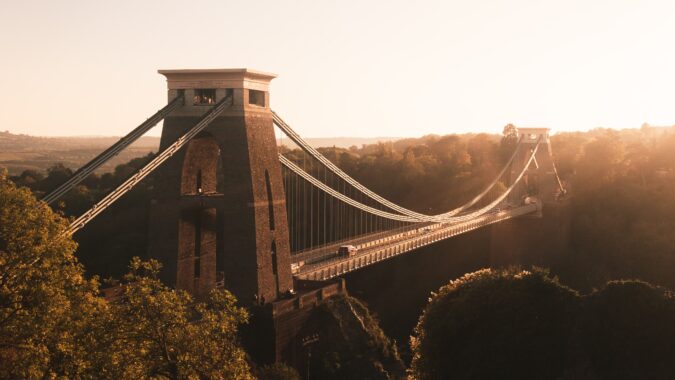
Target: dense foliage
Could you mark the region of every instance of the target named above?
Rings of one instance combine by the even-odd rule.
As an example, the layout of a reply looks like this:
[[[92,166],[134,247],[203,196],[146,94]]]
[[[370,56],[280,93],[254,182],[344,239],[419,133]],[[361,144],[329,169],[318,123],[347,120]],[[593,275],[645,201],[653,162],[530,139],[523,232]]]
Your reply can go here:
[[[672,378],[675,373],[675,349],[673,345],[675,341],[675,295],[670,291],[639,281],[614,281],[585,298],[583,314],[580,323],[580,339],[584,344],[590,365],[599,378],[652,378]]]
[[[542,270],[525,271],[484,269],[452,281],[433,294],[417,325],[410,343],[414,354],[410,372],[411,377],[417,379],[472,379],[495,378],[544,379],[570,378],[583,379],[645,378],[666,379],[675,374],[675,350],[672,343],[675,339],[675,299],[670,291],[637,281],[610,282],[602,289],[584,297],[561,285]]]
[[[586,133],[567,133],[553,136],[553,150],[562,175],[572,184],[571,213],[571,245],[561,265],[551,267],[564,281],[581,290],[588,291],[613,279],[628,278],[638,278],[660,285],[675,288],[675,212],[675,136],[675,128],[657,128],[646,126],[639,130],[627,130],[619,132],[608,130],[596,130]]]
[[[93,295],[97,287],[96,281],[85,279],[82,268],[73,255],[75,244],[71,239],[59,236],[66,226],[66,221],[46,206],[39,204],[27,189],[18,189],[6,177],[6,173],[0,171],[0,378],[38,378],[50,374],[73,375],[87,370],[87,349],[81,345],[83,340],[88,340],[89,330],[87,316],[95,314],[103,306],[100,300]]]
[[[566,364],[566,343],[571,331],[571,316],[577,294],[548,277],[545,272],[537,270],[531,272],[503,271],[485,269],[465,276],[448,284],[433,295],[420,320],[411,343],[414,354],[411,371],[420,379],[448,379],[452,378],[471,379],[502,378],[557,378],[562,374]]]
[[[61,234],[67,221],[36,200],[27,189],[19,189],[0,172],[0,378],[113,378],[117,379],[164,378],[173,379],[184,378],[245,379],[251,377],[244,353],[237,342],[237,326],[247,320],[247,313],[237,306],[234,298],[228,291],[214,290],[206,302],[198,302],[184,292],[169,289],[157,279],[158,263],[132,260],[129,272],[118,286],[119,294],[113,302],[105,302],[98,294],[97,279],[87,280],[82,267],[74,256],[75,244],[72,239]]]
[[[300,376],[297,370],[289,366],[282,363],[274,363],[276,364],[266,365],[259,369],[258,380],[300,380]]]
[[[112,301],[103,327],[108,333],[98,337],[98,344],[103,344],[100,372],[111,378],[158,378],[181,379],[194,378],[207,379],[251,379],[245,354],[238,342],[237,326],[247,321],[247,312],[236,305],[236,300],[232,294],[223,290],[213,290],[205,302],[196,301],[186,292],[169,289],[158,280],[159,265],[156,261],[144,262],[136,258],[130,263],[130,271],[125,277],[121,298]]]

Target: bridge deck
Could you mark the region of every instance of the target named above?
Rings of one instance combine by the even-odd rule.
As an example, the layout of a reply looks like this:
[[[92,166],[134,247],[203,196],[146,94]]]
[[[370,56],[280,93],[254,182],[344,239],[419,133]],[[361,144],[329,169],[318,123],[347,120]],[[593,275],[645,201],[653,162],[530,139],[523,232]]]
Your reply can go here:
[[[303,253],[303,257],[311,257],[312,261],[306,262],[295,271],[294,275],[297,279],[308,280],[326,280],[411,251],[424,246],[501,221],[532,213],[537,211],[537,206],[532,204],[486,214],[469,221],[451,224],[439,223],[395,231],[385,236],[379,236],[375,239],[360,238],[353,243],[345,242],[356,246],[360,249],[357,254],[351,257],[339,256],[334,251],[329,252],[327,247],[320,248],[313,256],[311,251]],[[294,263],[299,264],[301,260],[293,259]]]
[[[344,239],[320,246],[292,253],[291,260],[294,263],[302,263],[307,264],[319,262],[334,257],[340,246],[347,245],[352,245],[360,250],[386,241],[390,241],[393,237],[411,232],[423,228],[430,228],[434,225],[440,225],[432,223],[417,223],[412,225],[384,231],[361,235],[350,239]]]

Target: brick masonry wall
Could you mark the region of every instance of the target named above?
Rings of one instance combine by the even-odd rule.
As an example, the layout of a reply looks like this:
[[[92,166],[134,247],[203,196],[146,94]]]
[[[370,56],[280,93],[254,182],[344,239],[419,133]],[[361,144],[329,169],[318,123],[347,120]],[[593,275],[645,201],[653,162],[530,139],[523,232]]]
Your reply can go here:
[[[179,251],[183,267],[189,265],[185,252],[194,251],[194,230],[184,216],[185,208],[203,208],[205,202],[216,211],[218,244],[215,248],[209,245],[202,247],[202,255],[219,254],[217,270],[224,272],[225,287],[233,292],[243,305],[276,300],[278,294],[293,288],[290,268],[290,251],[283,184],[270,112],[247,112],[240,115],[219,117],[199,136],[216,143],[219,148],[224,181],[222,194],[205,197],[180,194],[194,187],[195,169],[211,167],[215,151],[206,144],[186,158],[189,147],[178,152],[156,171],[156,191],[151,209],[149,254],[164,263],[163,279],[169,284],[187,288],[191,271],[178,268]],[[179,117],[169,117],[165,120],[160,149],[168,146],[198,122],[199,117]],[[202,174],[202,183],[210,184],[210,169]],[[271,189],[267,189],[266,172]],[[274,214],[270,223],[270,209]]]

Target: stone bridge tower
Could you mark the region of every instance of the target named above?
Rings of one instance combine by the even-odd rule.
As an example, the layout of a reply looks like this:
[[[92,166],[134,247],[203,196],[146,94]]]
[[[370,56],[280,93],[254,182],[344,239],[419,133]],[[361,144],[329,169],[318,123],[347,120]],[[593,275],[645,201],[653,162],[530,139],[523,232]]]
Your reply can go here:
[[[538,212],[530,215],[495,224],[490,227],[490,266],[495,267],[515,265],[536,265],[548,268],[565,253],[569,245],[570,217],[569,203],[565,199],[558,196],[561,189],[551,156],[549,128],[518,128],[518,135],[522,142],[511,169],[511,180],[513,181],[523,168],[539,140],[541,141],[534,160],[528,168],[520,185],[516,187],[509,199],[510,203],[521,204],[528,195],[538,205]]]
[[[510,197],[511,202],[516,203],[521,203],[526,196],[531,196],[542,202],[549,202],[555,200],[559,186],[550,152],[549,128],[518,128],[518,134],[522,143],[511,169],[511,181],[514,181],[527,162],[538,141],[541,140],[540,144],[534,159],[525,173],[522,184],[515,189]]]
[[[165,148],[195,125],[209,109],[226,97],[231,97],[233,103],[185,148],[179,151],[157,170],[150,217],[149,246],[150,256],[163,262],[163,281],[201,297],[216,286],[222,284],[233,293],[243,305],[264,304],[275,300],[293,287],[290,265],[290,253],[284,191],[270,108],[269,83],[276,75],[245,69],[213,69],[209,70],[159,70],[168,79],[168,101],[184,95],[184,105],[165,119],[159,149]]]

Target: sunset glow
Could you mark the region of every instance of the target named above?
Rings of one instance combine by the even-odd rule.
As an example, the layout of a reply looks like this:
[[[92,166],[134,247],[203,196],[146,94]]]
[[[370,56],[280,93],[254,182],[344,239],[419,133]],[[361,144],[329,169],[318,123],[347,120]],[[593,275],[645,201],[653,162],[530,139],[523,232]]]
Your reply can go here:
[[[271,89],[272,107],[285,115],[303,136],[414,136],[473,131],[500,132],[505,124],[549,127],[555,131],[586,130],[597,127],[636,128],[645,122],[654,125],[674,125],[675,53],[671,44],[675,40],[674,3],[670,1],[467,1],[385,2],[271,1],[239,2],[205,1],[193,8],[180,1],[70,1],[50,2],[11,2],[4,5],[0,20],[2,130],[37,135],[120,135],[166,103],[165,80],[155,70],[167,68],[218,68],[245,67],[277,73]]]

